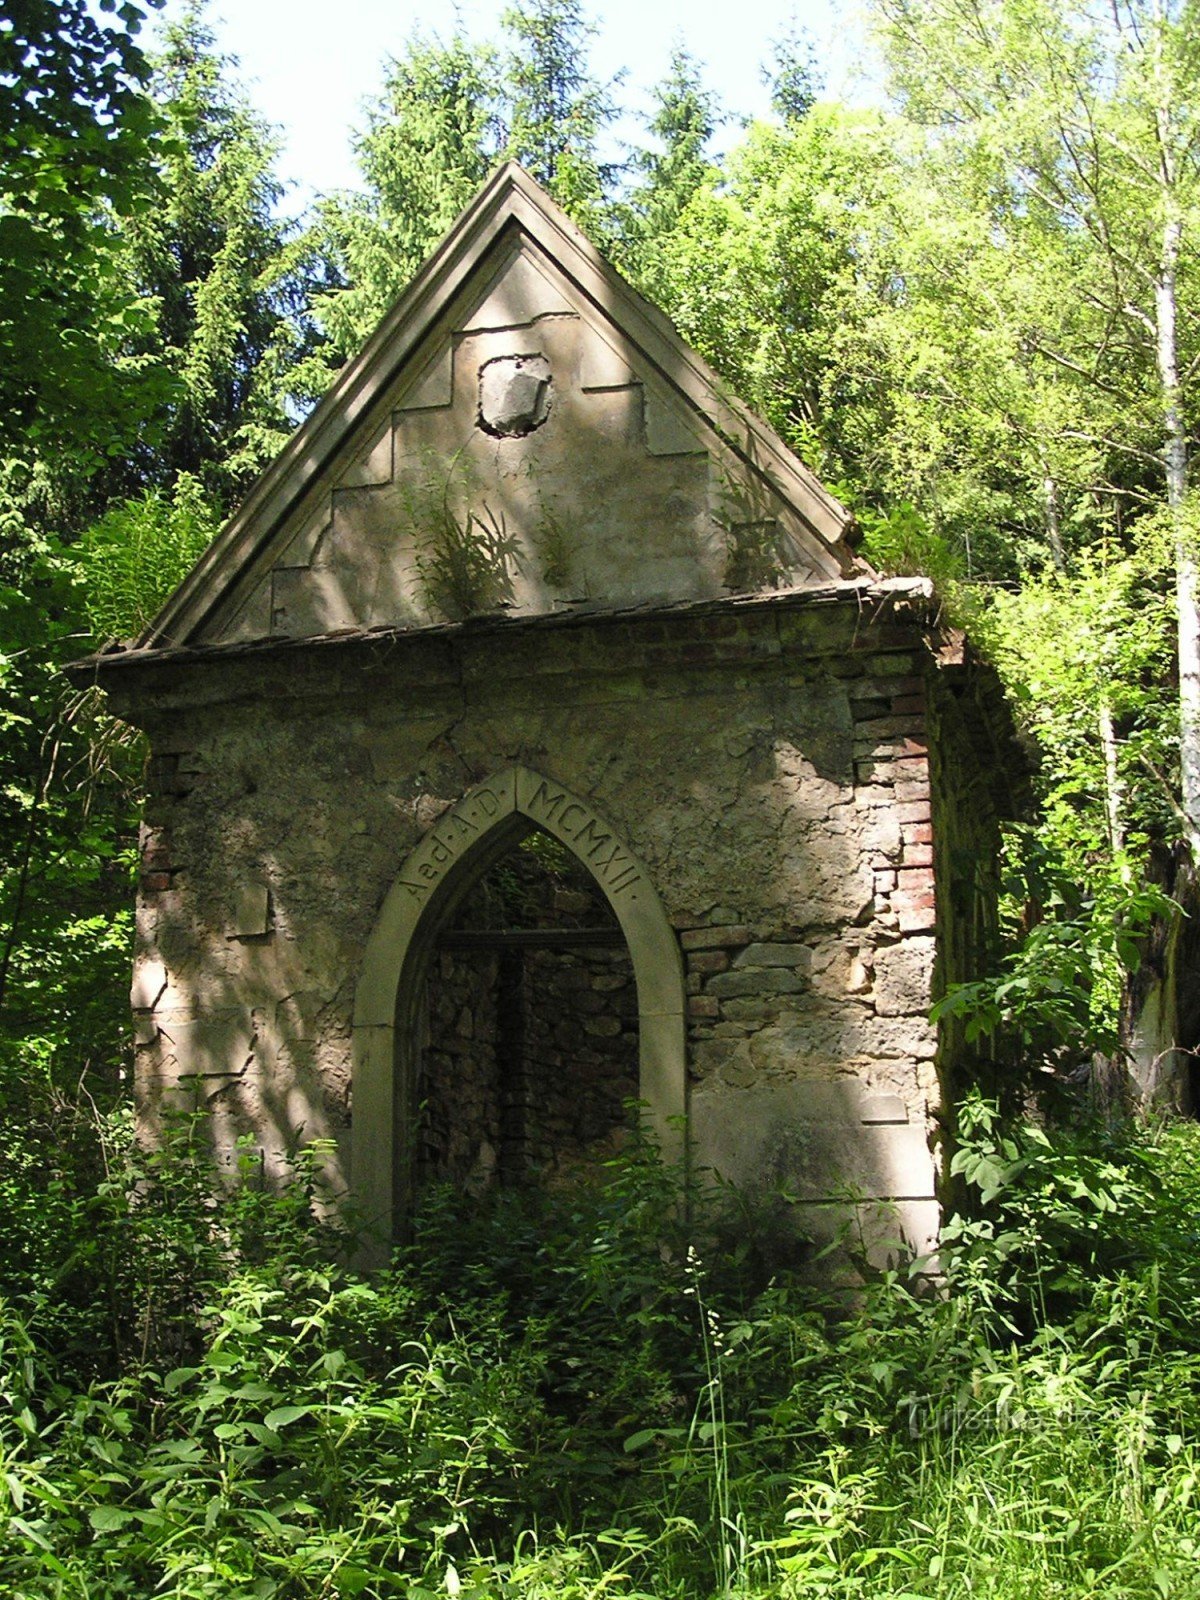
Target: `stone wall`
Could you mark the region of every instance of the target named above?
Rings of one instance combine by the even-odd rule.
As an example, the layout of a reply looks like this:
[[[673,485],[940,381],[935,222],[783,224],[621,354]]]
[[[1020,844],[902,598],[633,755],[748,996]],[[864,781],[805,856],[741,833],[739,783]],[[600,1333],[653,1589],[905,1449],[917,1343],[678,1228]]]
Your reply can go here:
[[[154,748],[134,982],[139,1088],[148,1115],[185,1081],[210,1105],[219,1142],[248,1126],[271,1158],[293,1138],[332,1133],[352,1158],[350,1024],[361,957],[383,898],[419,839],[471,784],[517,761],[584,795],[646,866],[688,957],[690,1124],[698,1160],[743,1183],[786,1185],[808,1201],[815,1226],[848,1192],[895,1207],[859,1206],[864,1224],[927,1245],[937,1226],[935,1139],[942,1098],[936,1036],[926,1019],[939,952],[959,949],[938,863],[929,768],[926,694],[942,669],[928,645],[932,616],[912,593],[873,591],[870,605],[843,588],[665,613],[336,639],[297,647],[213,651],[104,673],[117,708],[147,728]]]
[[[501,958],[497,950],[442,951],[435,956],[426,984],[426,1009],[415,1095],[420,1114],[416,1140],[416,1181],[446,1181],[476,1194],[489,1186],[499,1170],[505,1122],[505,1089],[497,1055]]]
[[[443,1180],[478,1194],[498,1180],[511,1182],[560,1172],[613,1154],[629,1121],[625,1104],[638,1096],[636,991],[628,951],[620,943],[612,948],[441,948],[427,980],[426,1014],[416,1097],[420,1105],[416,1180]]]
[[[626,1103],[638,1095],[636,994],[628,951],[621,947],[566,951],[534,949],[524,953],[523,987],[526,1135],[525,1163],[556,1172],[613,1155],[628,1123]]]

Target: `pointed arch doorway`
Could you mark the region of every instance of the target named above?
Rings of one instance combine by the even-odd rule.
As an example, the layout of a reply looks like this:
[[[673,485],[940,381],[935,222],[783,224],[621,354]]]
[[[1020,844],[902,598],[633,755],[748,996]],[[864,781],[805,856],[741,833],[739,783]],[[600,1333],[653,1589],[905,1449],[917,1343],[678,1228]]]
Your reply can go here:
[[[425,980],[438,941],[470,889],[531,830],[538,827],[565,846],[587,870],[612,908],[629,953],[637,994],[638,1090],[650,1129],[666,1157],[681,1157],[686,1099],[684,974],[679,944],[646,869],[594,807],[562,785],[525,767],[513,767],[476,786],[439,818],[405,862],[384,901],[365,951],[354,1002],[351,1181],[356,1201],[380,1232],[395,1231],[409,1203],[417,1110],[415,1086],[420,1047]]]

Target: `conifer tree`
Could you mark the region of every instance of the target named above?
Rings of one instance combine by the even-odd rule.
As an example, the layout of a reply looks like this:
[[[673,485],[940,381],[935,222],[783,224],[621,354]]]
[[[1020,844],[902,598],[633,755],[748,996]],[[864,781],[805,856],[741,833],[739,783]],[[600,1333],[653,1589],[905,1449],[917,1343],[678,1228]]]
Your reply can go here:
[[[506,154],[520,162],[576,220],[596,233],[604,231],[607,198],[615,174],[598,159],[597,138],[614,116],[611,88],[590,75],[587,63],[588,45],[596,30],[579,0],[520,0],[504,13],[503,26],[512,42],[506,63],[503,95],[508,132]]]
[[[762,79],[770,90],[772,111],[785,123],[800,121],[815,106],[820,88],[820,78],[812,39],[797,25],[794,16],[783,35],[772,41],[772,56],[762,69]]]
[[[448,44],[414,35],[403,56],[390,62],[382,94],[369,109],[367,126],[354,143],[365,190],[331,198],[322,206],[312,239],[326,256],[337,288],[319,298],[316,309],[335,361],[354,354],[489,172],[498,154],[501,135],[494,88],[495,55],[456,34]],[[319,389],[322,374],[310,368],[310,383]]]
[[[578,0],[531,0],[506,12],[502,23],[512,45],[503,53],[455,34],[448,43],[414,34],[402,56],[390,62],[382,93],[368,110],[367,126],[354,142],[363,184],[361,192],[335,195],[323,204],[310,238],[323,257],[333,286],[316,298],[315,312],[328,345],[300,369],[300,387],[315,395],[328,383],[332,368],[355,353],[496,164],[505,158],[518,159],[593,235],[603,234],[607,215],[605,193],[611,175],[598,163],[595,138],[612,113],[604,89],[586,73],[586,46],[592,30]]]
[[[689,202],[715,169],[707,151],[720,119],[716,95],[705,87],[698,62],[681,43],[673,48],[667,75],[653,90],[654,109],[647,128],[658,146],[635,151],[631,163],[636,178],[626,202],[618,210],[622,236],[618,250],[620,263],[652,298],[656,298],[660,269],[660,242],[676,228]]]
[[[155,328],[143,351],[159,360],[174,380],[173,397],[163,409],[155,445],[132,456],[107,484],[111,493],[174,483],[182,472],[198,477],[214,500],[226,506],[282,445],[294,423],[285,403],[286,374],[305,344],[304,316],[308,271],[292,226],[278,214],[283,190],[273,171],[275,144],[231,74],[236,63],[216,51],[214,37],[197,2],[165,30],[163,49],[154,63],[151,88],[170,136],[162,149],[163,204],[126,220],[129,275],[154,308]]]

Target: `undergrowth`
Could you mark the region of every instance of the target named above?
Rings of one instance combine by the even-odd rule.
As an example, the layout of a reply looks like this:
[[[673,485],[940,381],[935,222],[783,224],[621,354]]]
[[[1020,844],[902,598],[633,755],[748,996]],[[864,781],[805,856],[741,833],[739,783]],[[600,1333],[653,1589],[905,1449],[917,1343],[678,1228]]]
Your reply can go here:
[[[856,1292],[815,1290],[833,1260],[769,1276],[750,1210],[731,1216],[694,1197],[688,1223],[676,1178],[648,1155],[626,1156],[592,1184],[471,1200],[430,1193],[390,1271],[367,1278],[347,1263],[349,1239],[312,1219],[321,1151],[307,1152],[287,1194],[264,1193],[248,1160],[241,1185],[216,1198],[196,1125],[182,1122],[165,1151],[140,1157],[124,1123],[106,1122],[102,1157],[87,1168],[61,1158],[58,1196],[40,1235],[5,1247],[0,1322],[0,1594],[27,1597],[478,1597],[893,1597],[1185,1597],[1199,1594],[1200,1362],[1197,1129],[1186,1125],[1114,1133],[1008,1128],[979,1100],[966,1109],[955,1164],[969,1202],[948,1232],[942,1261],[861,1268]]]

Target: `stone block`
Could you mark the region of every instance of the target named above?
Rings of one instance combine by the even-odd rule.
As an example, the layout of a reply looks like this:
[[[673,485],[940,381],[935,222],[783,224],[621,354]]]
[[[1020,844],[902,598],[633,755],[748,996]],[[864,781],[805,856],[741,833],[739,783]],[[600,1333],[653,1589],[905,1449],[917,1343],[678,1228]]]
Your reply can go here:
[[[752,1057],[760,1077],[793,1076],[800,1070],[842,1072],[870,1063],[915,1063],[934,1057],[937,1046],[936,1032],[922,1015],[882,1017],[863,1003],[846,998],[839,1000],[806,1001],[802,1008],[778,1012],[752,1040]],[[733,1016],[732,1007],[748,1002],[730,1001],[723,1006],[723,1014]],[[907,1078],[912,1070],[911,1065],[895,1069]]]
[[[133,1010],[152,1010],[168,986],[168,970],[161,961],[140,958],[135,963],[130,995],[130,1003]]]
[[[931,808],[929,795],[927,794],[916,799],[901,801],[895,804],[895,818],[903,829],[913,824],[931,824]]]
[[[854,766],[856,784],[862,786],[884,785],[889,786],[894,785],[895,777],[892,763],[888,760],[868,759],[856,759]]]
[[[868,698],[856,698],[852,700],[852,715],[856,724],[872,722],[876,719],[888,715],[891,708],[891,701],[886,695],[879,695]],[[860,730],[856,727],[856,733]]]
[[[897,785],[910,782],[925,782],[928,778],[928,761],[925,753],[914,755],[899,755],[894,760],[894,777]]]
[[[621,1032],[621,1024],[619,1019],[609,1016],[586,1017],[583,1023],[584,1033],[598,1037],[611,1037],[617,1035]]]
[[[552,405],[552,381],[550,364],[542,354],[501,356],[484,363],[479,372],[479,423],[488,433],[503,437],[522,437],[532,432],[546,421]]]
[[[733,908],[722,905],[717,905],[712,908],[707,919],[710,924],[715,925],[729,926],[736,925],[739,920],[738,912]]]
[[[934,873],[930,865],[910,866],[905,864],[898,871],[898,888],[905,893],[925,889],[933,889],[935,885]]]
[[[807,944],[755,942],[749,945],[738,953],[732,962],[735,968],[749,967],[762,968],[787,967],[807,969],[811,963],[812,953]]]
[[[793,994],[802,992],[807,986],[805,980],[788,968],[748,968],[714,975],[706,984],[706,993],[722,998],[737,998],[768,994]]]
[[[704,445],[674,405],[665,405],[647,390],[645,394],[645,434],[647,450],[654,456],[666,456],[703,453]]]
[[[144,829],[140,847],[140,860],[143,871],[152,872],[169,872],[172,867],[170,841],[165,829]]]
[[[757,998],[734,998],[723,1001],[721,1005],[721,1016],[730,1021],[763,1024],[779,1016],[782,1001]]]
[[[747,925],[715,926],[687,929],[680,934],[680,941],[684,951],[703,950],[741,946],[750,942],[753,930]]]
[[[855,740],[868,740],[879,744],[912,739],[920,739],[924,732],[924,719],[919,716],[897,716],[893,715],[872,720],[864,720],[855,726]]]
[[[874,1000],[877,1013],[881,1016],[896,1016],[910,1014],[926,1015],[932,1002],[932,981],[936,949],[935,940],[927,938],[907,938],[894,945],[878,948],[874,955]]]
[[[891,898],[891,906],[897,917],[899,930],[903,933],[918,932],[934,928],[936,924],[936,901],[935,890],[929,889],[898,890]]]
[[[690,951],[687,957],[687,966],[689,973],[710,974],[726,970],[730,964],[730,958],[727,950],[706,950],[702,951]]]
[[[869,656],[864,664],[866,673],[877,678],[897,678],[911,681],[913,676],[913,660],[910,654],[897,652]]]
[[[804,1078],[734,1087],[717,1076],[709,1078],[693,1092],[691,1106],[697,1166],[711,1168],[728,1181],[756,1189],[783,1188],[802,1199],[821,1200],[848,1194],[870,1199],[933,1199],[935,1191],[935,1167],[923,1127],[906,1121],[877,1120],[879,1107],[870,1110],[860,1086],[852,1080],[832,1081]]]
[[[390,416],[383,429],[352,463],[343,472],[339,480],[339,488],[378,486],[391,481],[393,470],[393,436]]]
[[[862,1102],[860,1117],[864,1124],[906,1124],[909,1120],[908,1110],[903,1100],[898,1095],[868,1095]]]
[[[399,409],[404,410],[417,410],[449,407],[453,400],[453,365],[450,344],[442,344],[399,401]]]
[[[795,1208],[795,1224],[805,1232],[818,1250],[830,1250],[841,1241],[846,1255],[853,1260],[865,1260],[876,1272],[895,1266],[912,1257],[929,1263],[929,1270],[936,1270],[934,1259],[940,1222],[940,1209],[936,1199],[923,1200],[802,1203]],[[841,1273],[831,1273],[832,1259],[826,1255],[820,1263],[823,1281],[828,1282],[831,1276],[841,1276],[851,1286],[857,1278],[846,1259]]]
[[[247,883],[239,886],[235,895],[233,907],[226,930],[226,938],[233,939],[261,936],[269,932],[271,913],[270,891],[265,883]]]
[[[863,851],[886,857],[888,866],[898,857],[902,849],[903,839],[900,825],[889,810],[879,810],[871,813],[868,819],[859,831],[859,841]]]
[[[504,330],[526,326],[539,317],[574,314],[575,309],[525,251],[516,254],[486,295],[470,313],[463,317],[460,326],[463,332],[497,329]]]

